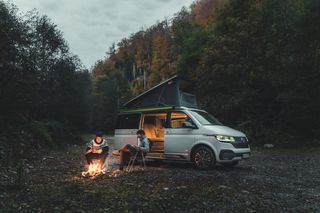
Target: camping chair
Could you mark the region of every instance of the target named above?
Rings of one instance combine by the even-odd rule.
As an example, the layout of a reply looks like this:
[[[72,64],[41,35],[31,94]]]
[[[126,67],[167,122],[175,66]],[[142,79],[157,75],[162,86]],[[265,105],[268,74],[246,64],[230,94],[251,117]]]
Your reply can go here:
[[[131,156],[127,167],[126,170],[126,171],[131,172],[136,161],[139,161],[141,166],[143,166],[143,171],[146,165],[145,160],[145,153],[141,151],[137,151],[134,155]]]
[[[140,166],[143,166],[143,170],[145,169],[146,165],[145,160],[145,156],[147,153],[142,151],[138,151],[133,155],[131,156],[127,167],[126,170],[126,171],[131,172],[136,161],[139,161],[140,162]],[[152,146],[153,142],[149,141],[149,150],[151,151]]]

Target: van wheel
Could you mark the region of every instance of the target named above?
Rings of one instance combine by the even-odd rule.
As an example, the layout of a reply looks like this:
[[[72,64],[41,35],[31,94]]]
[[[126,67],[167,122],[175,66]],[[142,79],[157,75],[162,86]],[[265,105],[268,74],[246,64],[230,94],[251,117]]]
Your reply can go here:
[[[192,159],[193,162],[195,167],[198,169],[205,170],[214,167],[216,160],[214,154],[211,149],[206,146],[200,146],[195,150],[193,154]]]

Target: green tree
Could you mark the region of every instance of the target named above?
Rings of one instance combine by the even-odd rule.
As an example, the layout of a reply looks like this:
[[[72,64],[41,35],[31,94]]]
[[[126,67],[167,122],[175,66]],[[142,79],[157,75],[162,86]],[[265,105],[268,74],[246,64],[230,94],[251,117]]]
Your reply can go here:
[[[0,144],[1,150],[6,150],[5,154],[16,153],[10,157],[21,158],[24,153],[33,154],[28,149],[33,150],[42,145],[54,146],[68,140],[63,133],[87,128],[86,124],[88,105],[86,100],[89,99],[90,79],[88,72],[83,70],[81,63],[77,57],[71,54],[62,34],[47,16],[41,16],[35,11],[31,11],[27,15],[23,16],[18,13],[18,9],[13,5],[0,1],[0,72],[1,76],[0,81]],[[8,137],[13,134],[17,137]]]
[[[109,133],[113,131],[116,117],[123,100],[127,98],[128,88],[128,82],[122,76],[122,75],[116,72],[114,72],[107,75],[101,75],[97,77],[93,80],[92,97],[92,126],[93,130],[97,131],[98,130]]]

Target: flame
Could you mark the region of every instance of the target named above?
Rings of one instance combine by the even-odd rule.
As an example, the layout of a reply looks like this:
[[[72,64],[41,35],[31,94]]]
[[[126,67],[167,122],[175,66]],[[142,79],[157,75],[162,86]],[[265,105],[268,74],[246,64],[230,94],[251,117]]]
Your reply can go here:
[[[124,171],[119,170],[114,168],[117,160],[113,158],[109,158],[109,159],[108,163],[105,163],[101,169],[100,163],[99,161],[95,161],[95,160],[89,165],[88,166],[86,171],[82,172],[82,177],[88,177],[92,179],[94,179],[100,175],[102,174],[107,175],[107,176],[112,178],[116,178],[122,175]]]
[[[101,174],[105,174],[105,169],[103,169],[101,165],[100,164],[100,163],[93,162],[95,163],[91,163],[88,167],[87,171],[83,172],[82,171],[82,176],[84,177],[88,176],[93,177],[95,177]]]

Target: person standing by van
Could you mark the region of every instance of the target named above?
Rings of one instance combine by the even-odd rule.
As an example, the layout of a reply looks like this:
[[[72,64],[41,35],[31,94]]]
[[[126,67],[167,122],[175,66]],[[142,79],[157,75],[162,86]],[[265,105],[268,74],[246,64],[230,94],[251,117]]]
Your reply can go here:
[[[130,156],[132,156],[136,154],[138,152],[143,152],[143,154],[145,154],[149,152],[149,141],[145,134],[144,130],[141,129],[137,131],[138,144],[137,146],[135,145],[128,144],[119,150],[120,154],[120,165],[119,170],[123,170],[124,162],[130,158]]]
[[[100,166],[102,167],[108,155],[109,147],[106,139],[103,138],[103,134],[101,132],[97,132],[95,138],[89,142],[85,151],[85,156],[88,163],[90,165],[94,159],[98,159],[100,162]]]

